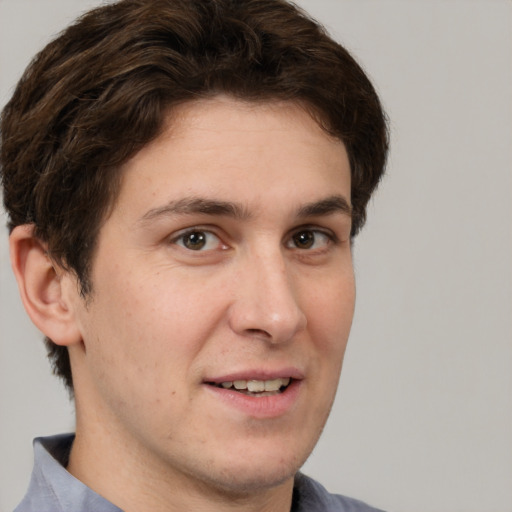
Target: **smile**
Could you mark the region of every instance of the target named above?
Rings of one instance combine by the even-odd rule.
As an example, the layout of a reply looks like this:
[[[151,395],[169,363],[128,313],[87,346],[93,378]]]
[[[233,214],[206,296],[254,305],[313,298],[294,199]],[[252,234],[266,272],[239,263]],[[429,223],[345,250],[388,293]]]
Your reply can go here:
[[[222,403],[231,410],[235,410],[244,415],[252,418],[267,419],[282,417],[292,412],[307,388],[304,384],[305,378],[304,371],[294,366],[283,366],[279,368],[252,368],[240,369],[231,373],[206,377],[202,382],[204,390],[218,403]]]
[[[228,390],[234,390],[246,395],[260,397],[269,396],[273,396],[283,392],[290,384],[291,378],[287,377],[285,378],[279,378],[268,380],[241,380],[227,381],[217,384],[213,383],[214,386]]]

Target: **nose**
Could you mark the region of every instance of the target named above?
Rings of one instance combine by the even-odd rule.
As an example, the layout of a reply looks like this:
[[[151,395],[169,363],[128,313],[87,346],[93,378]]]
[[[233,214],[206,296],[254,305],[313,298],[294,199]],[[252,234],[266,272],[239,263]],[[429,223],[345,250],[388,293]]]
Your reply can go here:
[[[306,328],[307,318],[301,307],[298,295],[297,284],[281,252],[277,250],[272,254],[258,254],[246,259],[236,275],[235,290],[235,299],[230,308],[229,315],[229,321],[232,329],[239,335],[263,339],[274,344],[287,342],[293,338],[295,334]]]

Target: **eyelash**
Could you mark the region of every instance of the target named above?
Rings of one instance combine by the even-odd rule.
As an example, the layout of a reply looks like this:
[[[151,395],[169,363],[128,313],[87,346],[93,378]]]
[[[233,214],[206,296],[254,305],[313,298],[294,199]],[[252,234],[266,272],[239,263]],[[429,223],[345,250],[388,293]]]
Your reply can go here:
[[[183,248],[192,252],[202,252],[201,250],[204,246],[199,247],[197,251],[186,246],[185,243],[179,243],[180,241],[183,242],[186,237],[196,234],[201,235],[206,235],[205,239],[209,236],[214,236],[218,240],[218,244],[222,245],[224,250],[228,247],[222,243],[221,238],[209,229],[198,227],[194,227],[180,233],[172,239],[171,238],[171,243],[178,245]],[[208,239],[203,242],[207,245],[208,243]],[[214,250],[212,249],[205,249],[208,250]]]
[[[330,231],[323,230],[313,226],[301,226],[300,228],[295,230],[290,236],[286,244],[287,247],[295,241],[297,236],[307,233],[313,235],[312,243],[316,245],[318,236],[325,237],[325,243],[323,247],[314,249],[310,247],[302,248],[295,245],[292,248],[302,251],[320,251],[325,250],[325,248],[333,243],[336,244],[338,243],[338,239],[334,233]]]
[[[335,233],[312,226],[303,226],[293,231],[288,237],[285,243],[285,247],[302,251],[316,251],[322,252],[330,243],[338,244],[339,241]],[[192,252],[204,252],[216,249],[214,248],[204,250],[204,246],[208,244],[208,239],[204,240],[209,236],[213,236],[218,240],[217,244],[222,246],[221,249],[226,250],[228,246],[224,244],[219,236],[209,229],[198,226],[186,230],[171,239],[170,242]],[[295,237],[305,233],[312,234],[312,245],[317,243],[318,236],[325,237],[325,243],[322,248],[311,249],[311,247],[302,248],[293,243],[297,241]],[[185,238],[195,234],[207,236],[203,238],[204,244],[196,250],[186,246],[184,242]],[[201,238],[197,242],[201,244]]]

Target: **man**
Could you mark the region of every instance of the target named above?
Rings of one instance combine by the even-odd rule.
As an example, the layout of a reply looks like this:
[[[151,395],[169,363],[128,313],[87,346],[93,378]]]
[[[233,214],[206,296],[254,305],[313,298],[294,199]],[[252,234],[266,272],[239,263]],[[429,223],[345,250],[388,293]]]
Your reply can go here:
[[[374,89],[356,62],[315,23],[289,3],[276,0],[231,1],[227,0],[126,0],[91,11],[49,44],[29,67],[3,113],[1,158],[4,201],[9,218],[12,263],[27,313],[44,334],[54,368],[75,396],[77,434],[36,440],[36,463],[30,487],[17,511],[245,510],[249,511],[374,510],[360,502],[331,494],[299,471],[319,437],[334,398],[352,318],[355,298],[351,244],[364,222],[366,205],[382,174],[387,152],[386,121]]]

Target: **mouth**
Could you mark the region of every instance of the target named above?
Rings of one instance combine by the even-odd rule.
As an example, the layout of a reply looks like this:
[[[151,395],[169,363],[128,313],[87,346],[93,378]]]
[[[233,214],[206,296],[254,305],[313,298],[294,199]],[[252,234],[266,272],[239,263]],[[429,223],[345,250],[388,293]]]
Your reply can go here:
[[[258,380],[254,379],[248,380],[242,380],[226,381],[217,383],[213,382],[207,382],[208,385],[222,389],[234,391],[252,397],[262,397],[275,396],[281,394],[289,387],[293,380],[293,379],[289,377],[278,378],[267,380]]]
[[[287,417],[294,410],[300,399],[305,393],[303,385],[305,374],[298,369],[291,367],[273,370],[244,370],[216,377],[211,376],[203,380],[203,384],[210,396],[224,404],[231,410],[236,410],[246,416],[263,420]]]

